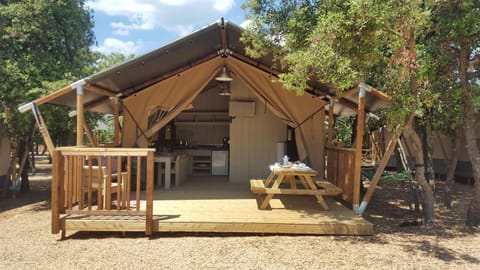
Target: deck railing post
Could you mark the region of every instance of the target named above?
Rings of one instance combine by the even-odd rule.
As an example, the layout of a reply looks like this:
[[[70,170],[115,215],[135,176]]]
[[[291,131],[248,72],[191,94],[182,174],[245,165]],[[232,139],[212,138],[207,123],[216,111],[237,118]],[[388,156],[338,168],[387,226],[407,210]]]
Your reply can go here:
[[[153,203],[154,181],[154,153],[151,151],[149,151],[147,157],[146,188],[146,229],[145,234],[147,235],[151,235],[153,231]]]
[[[145,235],[152,235],[154,228],[153,215],[154,169],[154,149],[123,148],[97,148],[75,147],[62,147],[53,152],[52,181],[52,203],[51,230],[53,234],[61,232],[64,237],[66,227],[84,230],[111,230],[128,231],[132,228],[125,230],[130,224],[124,224],[124,219],[114,217],[129,216],[138,216],[138,222],[145,222]],[[137,185],[135,198],[137,202],[134,209],[130,208],[131,199],[130,186],[136,179]],[[146,179],[146,206],[140,201],[141,186],[141,179]],[[90,216],[107,217],[106,223],[96,224],[88,221]],[[131,175],[134,171],[132,167],[132,159],[137,161],[137,175],[135,180]],[[94,189],[98,194],[97,207],[93,207],[92,203]],[[79,216],[83,219],[81,227],[75,227],[75,222],[79,220]],[[126,173],[122,167],[124,156],[126,160],[127,166]],[[116,193],[114,204],[111,193]],[[98,159],[98,164],[92,164],[94,159]],[[142,162],[146,162],[144,169],[142,169]],[[66,214],[65,218],[61,214]]]
[[[353,208],[354,212],[359,213],[360,196],[361,176],[362,157],[363,141],[363,134],[365,123],[365,104],[366,86],[360,85],[359,93],[357,122],[357,126],[355,144],[356,153],[355,154],[355,168],[354,172],[353,195]]]
[[[60,151],[54,151],[53,156],[53,169],[51,189],[51,228],[52,234],[57,234],[60,230],[60,216],[61,208],[63,207],[64,203],[62,199],[64,197],[60,194],[63,190],[63,185],[59,185],[64,182],[61,180],[64,176],[64,172],[63,170],[64,166],[63,157]]]

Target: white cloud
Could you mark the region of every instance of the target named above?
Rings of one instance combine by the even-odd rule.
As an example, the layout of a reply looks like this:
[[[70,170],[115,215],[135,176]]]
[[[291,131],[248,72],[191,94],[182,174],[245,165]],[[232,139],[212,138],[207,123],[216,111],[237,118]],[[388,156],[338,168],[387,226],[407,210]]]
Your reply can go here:
[[[93,51],[97,51],[107,55],[113,52],[119,52],[125,55],[135,54],[143,47],[143,43],[140,41],[136,42],[132,41],[124,41],[114,38],[106,38],[103,42],[103,44],[92,48]]]
[[[246,20],[244,21],[239,25],[243,28],[245,29],[253,22],[250,20]]]
[[[161,28],[182,35],[190,32],[197,27],[218,20],[234,7],[236,0],[121,0],[91,0],[86,3],[90,7],[96,12],[102,12],[109,16],[114,16],[120,18],[110,25],[115,29],[113,33],[126,35],[132,30],[151,30],[157,28]]]

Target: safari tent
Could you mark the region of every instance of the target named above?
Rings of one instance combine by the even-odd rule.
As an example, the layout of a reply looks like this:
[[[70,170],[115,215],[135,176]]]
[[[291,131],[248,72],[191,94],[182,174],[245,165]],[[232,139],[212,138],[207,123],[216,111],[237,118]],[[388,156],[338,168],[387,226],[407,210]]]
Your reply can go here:
[[[157,156],[187,156],[183,169],[186,173],[178,172],[174,181],[177,188],[182,182],[201,185],[201,179],[220,178],[224,183],[248,185],[251,179],[265,178],[269,173],[269,166],[285,155],[304,163],[317,172],[317,177],[340,188],[341,194],[335,198],[358,208],[360,201],[360,176],[362,145],[362,136],[358,135],[356,148],[341,148],[330,144],[334,130],[335,115],[358,115],[359,134],[363,130],[365,114],[388,107],[390,97],[364,83],[338,95],[332,86],[312,80],[304,95],[300,96],[284,89],[276,79],[280,71],[270,55],[256,60],[248,56],[240,39],[243,29],[222,19],[174,42],[102,72],[84,78],[51,94],[18,107],[23,111],[32,111],[48,147],[54,158],[52,190],[52,232],[71,230],[145,230],[149,235],[154,231],[209,231],[287,233],[356,234],[372,234],[372,226],[351,211],[345,214],[345,207],[334,202],[336,209],[309,214],[312,223],[300,221],[277,222],[281,219],[289,219],[287,212],[280,212],[275,221],[261,222],[245,219],[223,222],[229,219],[225,213],[219,214],[219,221],[174,221],[187,214],[165,214],[153,209],[157,204],[157,196],[174,197],[181,187],[157,195],[155,186],[162,186],[161,174],[173,174],[176,158],[171,165],[156,164]],[[77,146],[55,147],[51,141],[39,108],[46,103],[70,107],[77,121]],[[84,116],[86,111],[113,114],[115,134],[113,143],[107,145],[97,141],[87,125]],[[275,210],[263,211],[255,208],[255,215],[274,214]],[[222,162],[215,160],[215,152],[227,153]],[[306,212],[297,210],[290,211],[298,219]],[[203,180],[205,189],[213,188],[207,180]],[[352,220],[335,217],[340,212]],[[330,217],[327,222],[322,222],[322,215]],[[199,193],[193,188],[191,196]],[[144,191],[139,185],[146,182]],[[247,197],[252,203],[256,197]],[[216,164],[221,164],[218,174]],[[186,207],[195,208],[190,202]],[[94,170],[101,167],[105,170]]]

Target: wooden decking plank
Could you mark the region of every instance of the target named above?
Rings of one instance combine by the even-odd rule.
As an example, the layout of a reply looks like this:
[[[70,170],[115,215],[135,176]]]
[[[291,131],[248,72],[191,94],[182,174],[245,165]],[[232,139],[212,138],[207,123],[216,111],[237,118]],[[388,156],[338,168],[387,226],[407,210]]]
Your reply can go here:
[[[332,235],[370,235],[374,233],[372,224],[361,217],[356,215],[352,211],[330,197],[325,198],[330,208],[327,212],[318,207],[315,197],[298,195],[276,195],[270,202],[271,210],[259,210],[256,200],[256,195],[251,193],[248,183],[241,185],[213,185],[192,181],[191,185],[187,182],[178,189],[164,190],[157,190],[155,194],[152,232],[201,232],[246,233],[301,234]],[[109,231],[145,231],[145,217],[131,216],[102,217],[74,216],[63,218],[63,225],[68,230]],[[139,205],[141,210],[145,210],[146,203],[142,200]],[[217,187],[213,192],[212,186]]]

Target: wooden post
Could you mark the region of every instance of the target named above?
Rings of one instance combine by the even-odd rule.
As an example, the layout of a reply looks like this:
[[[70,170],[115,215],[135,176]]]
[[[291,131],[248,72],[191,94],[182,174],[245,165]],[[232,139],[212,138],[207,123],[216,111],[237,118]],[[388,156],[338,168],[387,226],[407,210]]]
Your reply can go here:
[[[334,113],[334,101],[332,97],[330,100],[329,109],[328,128],[328,134],[327,145],[331,144],[333,140],[333,133],[335,124]]]
[[[55,148],[46,126],[43,118],[40,112],[40,111],[35,103],[32,103],[32,112],[40,132],[43,138],[49,152],[52,156]]]
[[[90,142],[90,145],[94,147],[96,147],[99,145],[94,137],[92,132],[88,126],[88,125],[85,118],[83,119],[83,123],[82,125],[85,132]]]
[[[155,152],[149,151],[147,157],[147,161],[146,184],[146,229],[145,234],[147,235],[151,235],[153,231],[153,203],[154,181],[154,153]],[[139,187],[137,185],[137,191]]]
[[[77,134],[76,139],[76,145],[79,146],[83,146],[84,142],[83,137],[83,122],[85,121],[84,116],[83,94],[84,95],[83,85],[80,83],[76,85],[76,91],[77,97],[76,101],[77,109],[77,117],[76,130]]]
[[[61,199],[60,193],[64,190],[59,184],[63,182],[59,179],[65,175],[63,169],[64,167],[63,158],[60,151],[55,151],[52,153],[53,159],[52,173],[51,194],[51,230],[52,234],[57,234],[60,230],[60,209],[64,203]]]
[[[398,129],[400,129],[398,125],[397,128],[387,147],[386,151],[379,165],[367,191],[360,206],[358,210],[358,215],[363,215],[366,208],[378,183],[383,172],[394,150],[401,133]]]
[[[365,103],[366,87],[362,85],[359,85],[359,96],[358,107],[357,126],[356,141],[355,139],[356,144],[355,161],[354,180],[353,187],[353,208],[354,212],[359,213],[360,195],[361,174],[362,158],[363,138],[363,134],[365,123]]]
[[[114,143],[120,145],[120,127],[119,118],[120,114],[119,111],[119,102],[118,97],[114,97],[116,98],[113,98],[114,102]]]

